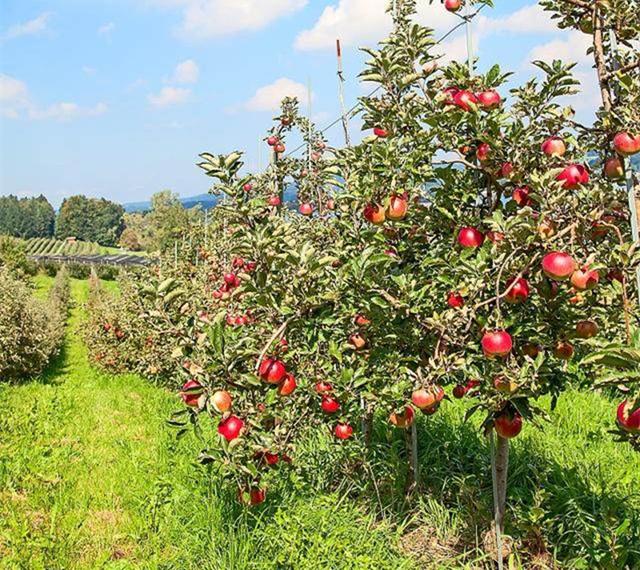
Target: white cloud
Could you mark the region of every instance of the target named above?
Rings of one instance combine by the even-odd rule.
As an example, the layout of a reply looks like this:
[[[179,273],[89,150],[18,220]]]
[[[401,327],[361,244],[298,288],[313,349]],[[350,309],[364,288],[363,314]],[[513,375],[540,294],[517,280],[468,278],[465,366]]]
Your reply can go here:
[[[311,29],[302,31],[295,40],[295,47],[300,50],[314,50],[333,49],[338,37],[344,46],[355,46],[375,42],[389,33],[392,27],[391,16],[385,12],[389,0],[339,0],[338,4],[327,6]],[[556,26],[545,12],[536,3],[522,7],[513,13],[501,18],[490,18],[481,14],[475,18],[473,24],[474,40],[477,44],[480,38],[493,33],[508,32],[516,34],[523,33],[544,33],[556,30]],[[450,30],[460,22],[458,17],[446,11],[440,3],[428,4],[424,3],[418,10],[416,20],[440,33]],[[460,31],[464,35],[464,27]]]
[[[61,121],[67,121],[78,118],[87,117],[98,116],[107,112],[108,108],[105,103],[99,103],[93,107],[82,107],[75,103],[71,102],[60,102],[52,105],[44,109],[31,108],[29,111],[29,118],[36,120],[51,119]]]
[[[105,103],[99,103],[93,107],[82,107],[72,102],[62,102],[53,104],[45,108],[39,108],[32,100],[27,85],[23,82],[8,75],[0,74],[0,104],[1,114],[6,117],[15,119],[26,118],[33,120],[41,120],[50,119],[64,121],[84,117],[96,116],[106,113],[107,107]]]
[[[114,22],[108,22],[98,28],[97,33],[102,36],[110,36],[114,29],[115,29],[115,25]]]
[[[245,102],[243,106],[246,110],[259,112],[264,111],[273,111],[278,109],[283,98],[287,96],[296,97],[304,104],[308,98],[308,88],[304,85],[284,77],[278,79],[271,84],[258,88],[252,98]]]
[[[589,36],[575,30],[565,34],[562,39],[558,38],[537,46],[531,50],[528,56],[528,60],[537,60],[550,61],[557,59],[576,62],[582,65],[590,65],[592,60],[587,54],[587,50],[590,46]]]
[[[35,18],[26,22],[11,26],[2,36],[3,39],[8,40],[17,38],[23,36],[39,34],[47,29],[49,19],[53,14],[50,12],[44,12]]]
[[[186,102],[192,92],[188,89],[173,87],[163,87],[158,94],[149,94],[148,99],[152,106],[159,108],[165,107]]]
[[[0,107],[2,116],[13,118],[18,118],[22,110],[29,106],[29,96],[28,89],[25,83],[8,75],[0,74]]]
[[[196,83],[198,80],[200,71],[198,66],[195,61],[189,59],[177,65],[173,74],[172,81],[178,83]]]
[[[162,7],[178,7],[183,10],[182,21],[178,29],[179,35],[189,39],[206,39],[216,37],[232,35],[243,31],[260,29],[281,18],[300,10],[307,5],[309,0],[158,0],[149,0],[149,3]]]

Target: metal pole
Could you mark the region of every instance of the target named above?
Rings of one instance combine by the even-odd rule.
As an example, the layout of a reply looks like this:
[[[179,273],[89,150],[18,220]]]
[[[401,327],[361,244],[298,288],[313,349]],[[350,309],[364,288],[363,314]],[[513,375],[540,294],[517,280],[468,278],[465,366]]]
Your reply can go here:
[[[468,63],[469,77],[472,77],[474,73],[473,50],[472,34],[471,21],[471,10],[470,5],[468,2],[465,9],[466,13],[465,15],[466,25],[465,24],[466,32],[467,51],[468,57]]]
[[[336,40],[337,58],[337,64],[338,68],[337,73],[338,78],[339,98],[342,116],[342,122],[345,139],[345,143],[347,147],[351,147],[348,126],[348,118],[345,104],[344,93],[344,85],[345,81],[343,72],[342,53],[340,41],[339,39]]]
[[[634,242],[640,241],[639,228],[639,224],[640,220],[638,210],[638,203],[636,199],[634,183],[633,170],[629,157],[624,157],[623,160],[625,174],[625,178],[631,222],[631,228],[632,238]],[[609,29],[609,34],[612,64],[614,70],[618,70],[620,66],[618,59],[619,52],[617,38],[613,29]],[[640,267],[636,273],[636,285],[639,304],[640,302]],[[613,93],[617,96],[615,88]]]

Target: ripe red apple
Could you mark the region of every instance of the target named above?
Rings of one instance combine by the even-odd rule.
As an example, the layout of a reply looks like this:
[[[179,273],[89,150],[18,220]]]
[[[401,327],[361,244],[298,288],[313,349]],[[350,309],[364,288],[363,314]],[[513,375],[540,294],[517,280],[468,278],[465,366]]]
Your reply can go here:
[[[454,104],[465,111],[469,112],[476,109],[478,104],[478,100],[475,95],[471,92],[467,90],[461,90],[457,91],[453,97]]]
[[[449,307],[454,308],[459,308],[463,307],[465,303],[462,295],[458,292],[453,291],[448,293],[447,299],[447,303]]]
[[[506,162],[501,165],[500,173],[502,178],[510,179],[514,171],[514,167],[512,163],[510,162]]]
[[[265,451],[262,455],[262,457],[267,465],[271,466],[276,465],[279,461],[279,456],[277,453],[273,453],[268,451]]]
[[[332,198],[331,198],[327,200],[326,204],[326,208],[329,210],[335,210],[336,206],[335,200]]]
[[[232,286],[234,286],[236,281],[236,275],[233,273],[229,272],[224,275],[224,281],[227,285]]]
[[[574,272],[576,268],[576,263],[570,255],[563,252],[552,252],[545,255],[542,260],[542,267],[543,271],[550,279],[559,280],[567,280]]]
[[[451,87],[444,89],[444,91],[443,92],[445,96],[445,104],[448,105],[454,105],[455,103],[454,99],[455,95],[459,92],[459,89],[455,87]]]
[[[494,421],[494,426],[499,436],[503,438],[508,439],[518,436],[522,429],[522,416],[516,411],[504,411],[497,416]]]
[[[604,167],[604,173],[607,178],[614,180],[618,180],[624,177],[624,167],[622,161],[617,157],[613,157],[606,160]]]
[[[588,339],[593,337],[597,335],[599,330],[597,323],[591,320],[585,320],[579,321],[576,325],[576,334],[579,338]]]
[[[624,400],[618,407],[617,412],[617,422],[620,428],[627,432],[634,434],[640,434],[640,408],[637,401],[635,407],[628,400]]]
[[[450,12],[456,12],[461,8],[462,4],[462,0],[445,0],[445,9]]]
[[[283,381],[279,385],[277,389],[278,394],[282,396],[287,396],[291,394],[296,390],[297,384],[295,378],[291,373],[287,373]]]
[[[389,418],[390,422],[396,427],[404,429],[410,427],[413,422],[415,413],[411,406],[406,406],[402,412],[392,412]]]
[[[556,180],[563,182],[563,187],[570,190],[578,188],[580,185],[584,185],[588,183],[590,178],[589,172],[584,165],[571,164],[564,169],[557,175]]]
[[[586,268],[577,270],[571,275],[571,283],[575,289],[583,291],[584,290],[590,290],[596,287],[599,281],[599,274],[597,271]]]
[[[412,402],[418,409],[423,410],[437,406],[443,399],[445,394],[443,388],[440,386],[435,385],[427,388],[422,388],[415,390],[412,394]]]
[[[564,142],[561,138],[557,136],[553,136],[544,141],[541,148],[543,153],[548,156],[555,157],[562,157],[566,152],[566,146]]]
[[[512,193],[512,197],[518,206],[522,207],[526,207],[532,203],[530,196],[530,187],[523,187],[515,188]]]
[[[357,314],[354,319],[354,321],[355,325],[363,328],[369,326],[371,323],[370,319],[369,319],[365,316],[361,314]]]
[[[224,413],[230,411],[232,404],[232,398],[229,392],[222,390],[218,390],[212,395],[211,400],[213,407],[220,413]]]
[[[481,343],[483,351],[486,357],[490,358],[501,357],[505,357],[509,355],[513,347],[513,342],[510,334],[503,330],[495,330],[497,331],[486,332],[481,339]]]
[[[266,489],[256,488],[252,488],[249,493],[250,497],[250,502],[251,506],[255,506],[260,504],[265,501],[266,497]]]
[[[365,206],[363,214],[365,218],[371,223],[377,225],[382,224],[385,220],[386,216],[385,211],[382,207],[374,203],[370,203]]]
[[[614,136],[613,143],[616,152],[624,156],[630,156],[640,152],[640,135],[633,136],[627,132],[619,132]]]
[[[523,278],[511,278],[506,284],[507,290],[510,286],[511,288],[504,298],[507,302],[515,304],[524,302],[529,296],[530,292],[530,288],[527,280]]]
[[[390,135],[389,134],[387,130],[381,127],[374,127],[373,132],[376,137],[381,138],[386,138]]]
[[[218,433],[224,437],[229,442],[240,436],[245,424],[243,420],[235,415],[231,415],[223,420],[218,424]]]
[[[408,210],[408,202],[406,193],[400,194],[395,193],[390,196],[387,208],[386,215],[387,218],[393,221],[399,221],[405,218]]]
[[[243,189],[245,192],[249,192],[253,189],[253,185],[251,183],[247,183],[243,185]]]
[[[284,144],[279,142],[274,146],[274,151],[279,154],[281,154],[285,152],[286,150],[286,148]]]
[[[309,203],[302,203],[299,207],[299,213],[305,216],[309,216],[312,215],[313,211],[313,206]]]
[[[327,393],[332,391],[333,390],[333,386],[329,383],[324,381],[320,381],[315,384],[315,391],[319,394]]]
[[[276,207],[281,205],[281,200],[279,196],[273,195],[269,197],[267,201],[270,206]]]
[[[475,248],[479,247],[483,244],[485,236],[479,231],[475,228],[471,227],[464,227],[460,229],[458,235],[457,240],[459,244],[466,248]]]
[[[276,136],[269,136],[267,140],[268,145],[273,147],[274,146],[277,144],[278,144],[279,140]]]
[[[348,340],[350,345],[357,350],[363,349],[366,345],[366,341],[364,337],[359,333],[354,333],[350,335]]]
[[[488,160],[490,156],[491,152],[491,146],[487,143],[481,143],[478,147],[476,151],[476,157],[480,162],[484,162]]]
[[[353,428],[349,424],[345,423],[340,423],[335,426],[334,430],[334,434],[338,439],[345,440],[350,438],[353,434]]]
[[[338,401],[335,397],[328,395],[323,395],[321,405],[321,409],[327,414],[331,414],[336,413],[340,409],[340,405]]]
[[[574,353],[574,348],[572,344],[567,341],[558,341],[554,347],[553,351],[553,355],[558,359],[567,360],[571,359]]]
[[[496,91],[491,89],[477,93],[476,96],[481,107],[488,110],[495,108],[499,106],[502,100],[500,94]]]
[[[280,360],[268,358],[263,359],[259,368],[259,376],[265,381],[272,384],[278,384],[283,381],[287,373],[285,365]]]
[[[458,399],[462,399],[466,394],[467,390],[466,386],[459,384],[454,387],[453,392],[452,392],[454,397]]]
[[[198,407],[198,401],[200,397],[204,392],[204,388],[197,380],[193,379],[188,381],[184,384],[180,393],[181,398],[187,406],[194,407]]]

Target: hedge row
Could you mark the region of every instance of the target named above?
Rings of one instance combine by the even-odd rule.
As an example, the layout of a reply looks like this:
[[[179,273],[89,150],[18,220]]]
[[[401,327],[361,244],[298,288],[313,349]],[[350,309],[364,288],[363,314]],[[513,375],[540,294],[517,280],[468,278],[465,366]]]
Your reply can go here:
[[[0,305],[0,381],[20,380],[35,376],[41,373],[53,357],[57,355],[62,345],[70,295],[68,271],[63,267],[56,276],[54,284],[46,300],[40,300],[33,297],[32,291],[26,283],[13,277],[6,268],[0,268],[0,297],[3,301]]]

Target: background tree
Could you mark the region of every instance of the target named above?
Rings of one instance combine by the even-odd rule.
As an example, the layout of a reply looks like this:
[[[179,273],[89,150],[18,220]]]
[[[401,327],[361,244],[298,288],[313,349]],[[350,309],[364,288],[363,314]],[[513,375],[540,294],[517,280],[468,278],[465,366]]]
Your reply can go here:
[[[19,199],[15,196],[11,195],[0,198],[0,233],[27,239],[37,237],[49,237],[53,235],[55,218],[54,209],[44,196],[24,198]]]
[[[66,198],[63,202],[56,221],[55,235],[59,239],[64,239],[68,237],[75,237],[84,241],[92,241],[107,246],[115,246],[124,228],[123,218],[125,209],[120,205],[105,199],[88,198],[82,195]]]

